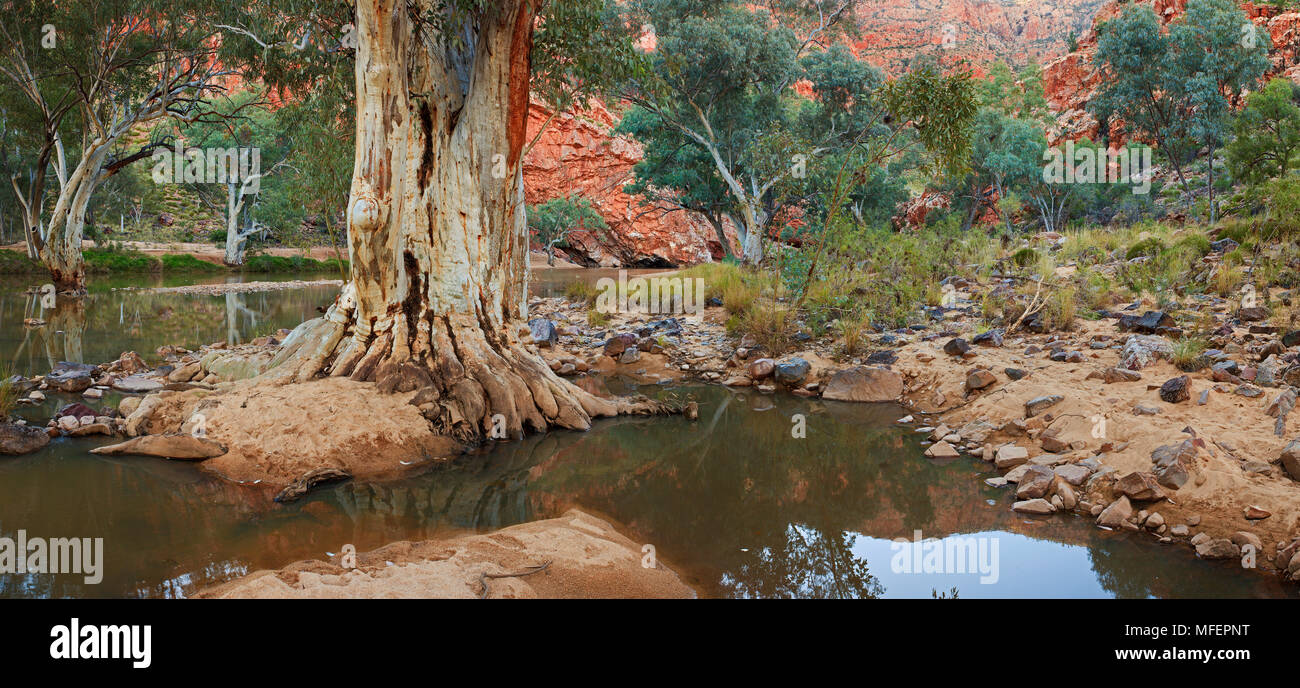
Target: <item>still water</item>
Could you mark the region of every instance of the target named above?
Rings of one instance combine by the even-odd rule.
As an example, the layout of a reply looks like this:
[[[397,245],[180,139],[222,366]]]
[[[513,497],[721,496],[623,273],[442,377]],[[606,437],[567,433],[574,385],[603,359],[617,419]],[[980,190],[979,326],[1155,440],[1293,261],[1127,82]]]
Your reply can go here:
[[[495,445],[419,475],[387,483],[335,485],[290,506],[275,505],[269,491],[225,483],[202,473],[192,464],[137,457],[98,457],[86,452],[106,440],[60,439],[34,455],[0,458],[0,536],[104,538],[104,580],[88,586],[80,576],[0,575],[0,597],[180,597],[247,572],[338,552],[345,543],[364,551],[397,540],[415,540],[486,530],[557,515],[574,506],[608,519],[635,542],[653,545],[659,557],[706,597],[928,597],[938,594],[978,597],[1295,597],[1296,589],[1261,575],[1245,574],[1229,563],[1200,561],[1185,548],[1163,546],[1140,534],[1102,532],[1078,516],[1026,517],[1010,513],[1011,493],[983,485],[984,464],[966,458],[941,464],[922,458],[919,436],[893,423],[904,412],[890,405],[846,404],[704,386],[640,388],[612,379],[608,389],[698,400],[701,419],[626,418],[601,421],[588,433],[561,432]],[[150,360],[157,345],[242,341],[296,325],[333,300],[334,286],[216,297],[113,290],[101,281],[84,301],[42,313],[22,282],[0,282],[0,358],[19,374],[43,374],[57,360],[101,362],[133,349]],[[908,573],[895,538],[913,539],[917,534],[985,552],[982,571],[975,560],[962,572]],[[22,407],[20,414],[43,423],[65,399],[53,398],[43,407]],[[539,294],[556,294],[576,273],[537,280]],[[24,329],[21,320],[36,314],[49,322],[44,328]],[[791,432],[799,415],[806,421],[805,438]]]

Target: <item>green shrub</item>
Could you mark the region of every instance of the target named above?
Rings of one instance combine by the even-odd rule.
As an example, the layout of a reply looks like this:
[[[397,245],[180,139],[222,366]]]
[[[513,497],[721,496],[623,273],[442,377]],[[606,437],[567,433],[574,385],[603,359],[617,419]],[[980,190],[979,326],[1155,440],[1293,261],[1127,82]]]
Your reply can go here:
[[[190,254],[164,254],[160,258],[164,272],[217,272],[227,270],[224,266],[200,259]]]
[[[1159,256],[1166,248],[1165,243],[1156,237],[1150,237],[1141,240],[1129,247],[1126,253],[1126,260],[1132,260],[1141,256],[1145,256],[1153,258]]]

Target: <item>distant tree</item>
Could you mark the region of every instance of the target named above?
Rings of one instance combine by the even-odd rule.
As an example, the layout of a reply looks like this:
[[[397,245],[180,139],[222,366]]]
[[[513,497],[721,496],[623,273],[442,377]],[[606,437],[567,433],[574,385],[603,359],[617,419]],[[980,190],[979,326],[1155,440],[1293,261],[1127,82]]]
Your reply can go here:
[[[1245,106],[1234,120],[1233,127],[1236,138],[1227,148],[1228,165],[1235,178],[1253,185],[1274,177],[1285,177],[1291,169],[1300,147],[1300,109],[1297,105],[1297,86],[1288,79],[1279,77],[1271,80],[1264,88],[1249,95]]]
[[[192,120],[201,117],[206,95],[221,91],[220,80],[231,73],[216,60],[211,15],[221,6],[217,0],[194,0],[183,5],[167,0],[124,0],[88,3],[17,0],[6,4],[4,22],[0,24],[0,102],[23,101],[35,112],[39,124],[32,130],[39,142],[25,200],[28,230],[37,251],[60,291],[85,292],[85,268],[80,249],[89,202],[99,184],[128,165],[147,157],[166,141],[128,142],[128,134],[167,118]],[[42,231],[32,237],[44,205],[46,167],[52,166],[58,183],[56,200]]]
[[[1150,6],[1130,4],[1118,18],[1100,24],[1094,62],[1103,74],[1098,94],[1088,107],[1100,123],[1119,117],[1132,135],[1149,137],[1168,160],[1185,192],[1189,191],[1185,168],[1204,147],[1210,160],[1208,182],[1211,221],[1216,213],[1213,195],[1213,159],[1227,134],[1229,106],[1242,92],[1255,86],[1268,67],[1269,35],[1255,27],[1233,0],[1190,0],[1184,13],[1165,32]]]
[[[548,265],[554,266],[554,247],[567,243],[570,232],[577,229],[594,229],[600,231],[609,230],[607,225],[588,199],[571,193],[528,208],[527,215],[529,227],[545,247]]]

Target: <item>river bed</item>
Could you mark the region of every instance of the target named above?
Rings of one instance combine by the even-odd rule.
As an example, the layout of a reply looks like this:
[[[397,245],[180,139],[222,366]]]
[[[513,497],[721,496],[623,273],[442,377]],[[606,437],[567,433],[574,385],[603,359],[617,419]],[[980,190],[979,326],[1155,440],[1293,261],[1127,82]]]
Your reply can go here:
[[[1031,518],[1010,512],[1011,492],[985,486],[986,464],[967,458],[941,463],[922,458],[921,435],[894,422],[906,412],[890,404],[849,404],[699,385],[641,387],[618,379],[599,382],[615,393],[637,392],[699,401],[700,419],[689,424],[679,418],[623,418],[601,421],[588,433],[559,432],[491,446],[419,475],[386,483],[345,483],[318,490],[299,503],[277,506],[265,489],[223,483],[190,464],[142,457],[99,457],[87,451],[109,440],[58,439],[34,455],[0,458],[0,536],[104,538],[104,581],[90,586],[80,576],[0,574],[1,597],[180,597],[251,571],[333,554],[349,543],[362,552],[398,540],[418,540],[492,529],[558,515],[573,506],[610,520],[627,536],[648,547],[705,597],[988,597],[1296,597],[1296,589],[1270,577],[1240,571],[1235,563],[1202,561],[1185,548],[1160,545],[1141,533],[1103,532],[1075,514]],[[103,363],[130,349],[155,362],[154,349],[164,344],[237,343],[297,325],[333,301],[334,286],[213,296],[123,290],[142,280],[96,281],[87,299],[44,310],[26,282],[0,281],[0,359],[18,374],[44,374],[57,360]],[[535,280],[535,294],[556,295],[573,276],[593,279],[606,273],[565,270]],[[44,405],[21,407],[19,414],[41,424],[62,404],[81,399],[52,394]],[[46,319],[44,328],[24,328],[26,316]],[[957,551],[975,554],[967,564],[952,566]],[[939,539],[902,548],[893,540]],[[171,279],[146,286],[174,286],[194,280]]]

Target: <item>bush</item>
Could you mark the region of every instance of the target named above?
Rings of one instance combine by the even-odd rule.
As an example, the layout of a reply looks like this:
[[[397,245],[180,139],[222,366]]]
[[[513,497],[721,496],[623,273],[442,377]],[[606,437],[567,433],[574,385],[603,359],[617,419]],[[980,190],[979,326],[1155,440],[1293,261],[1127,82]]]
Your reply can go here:
[[[225,271],[225,267],[198,258],[190,254],[167,254],[160,257],[164,272],[179,272],[183,271],[194,272],[214,272]]]
[[[1166,248],[1165,243],[1156,237],[1149,237],[1141,240],[1129,247],[1126,253],[1126,259],[1131,260],[1143,256],[1154,258],[1160,255]]]
[[[242,267],[243,272],[266,273],[293,272],[337,272],[341,270],[346,271],[348,266],[347,262],[334,258],[321,261],[302,256],[275,256],[263,254],[249,257]]]
[[[163,268],[163,263],[159,258],[145,254],[135,250],[125,250],[111,246],[104,249],[95,249],[83,251],[83,256],[86,266],[87,272],[160,272]]]

